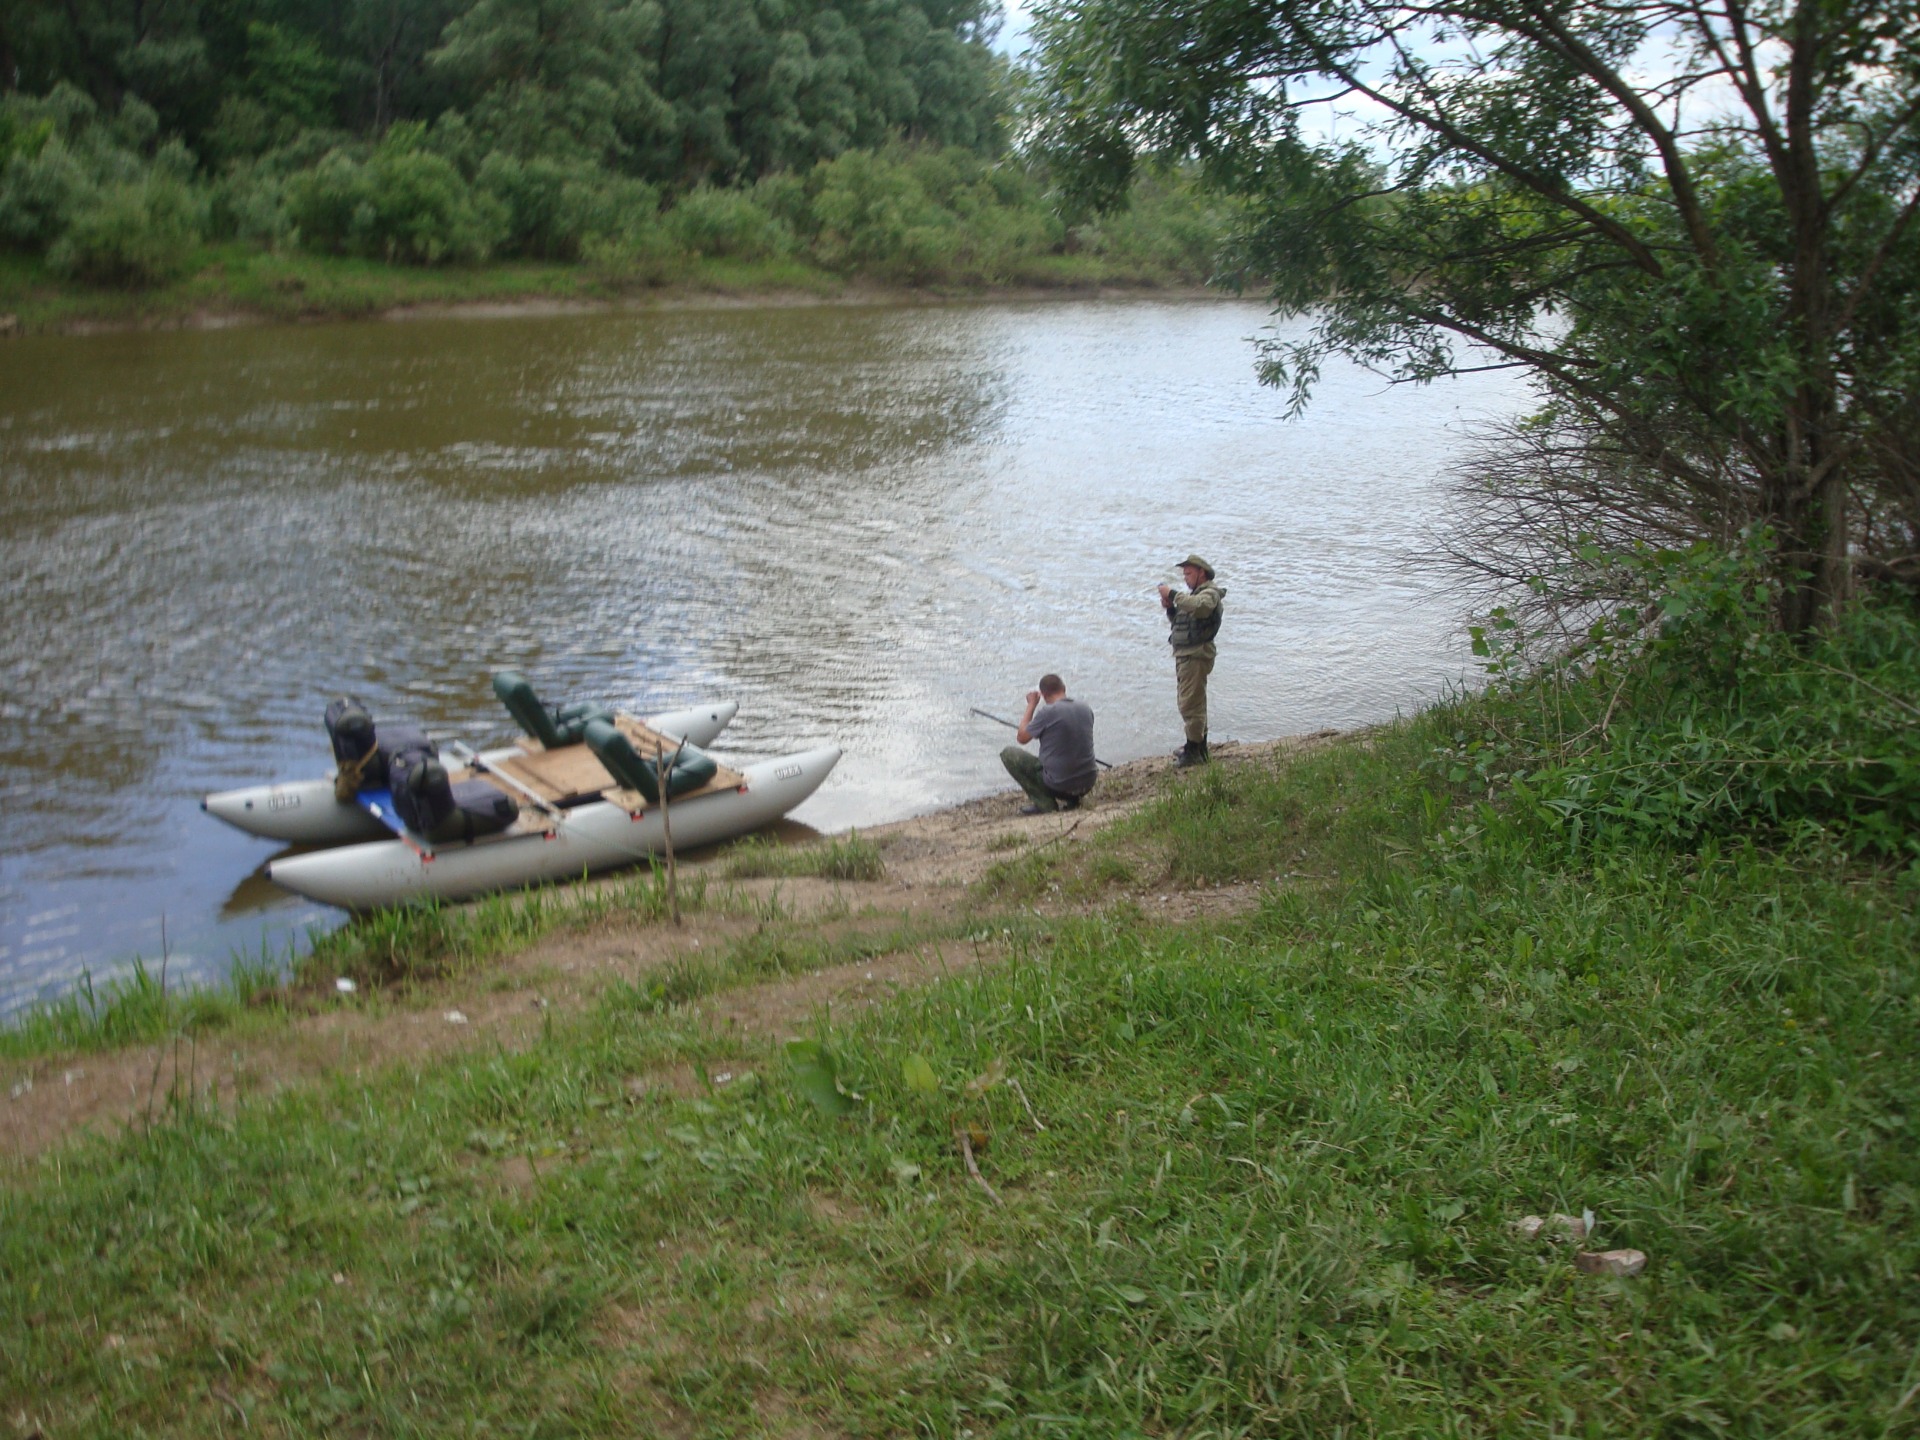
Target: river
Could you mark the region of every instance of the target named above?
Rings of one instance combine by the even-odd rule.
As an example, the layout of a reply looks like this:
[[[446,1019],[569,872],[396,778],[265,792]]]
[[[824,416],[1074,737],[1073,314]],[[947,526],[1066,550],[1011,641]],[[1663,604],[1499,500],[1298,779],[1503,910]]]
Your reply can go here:
[[[1329,369],[1305,418],[1285,422],[1282,396],[1255,383],[1251,340],[1268,318],[1252,303],[1132,300],[662,310],[15,339],[0,346],[0,1013],[166,952],[172,976],[217,977],[237,950],[274,952],[339,915],[275,890],[259,872],[274,847],[222,827],[197,809],[208,789],[323,773],[329,760],[320,712],[335,693],[480,741],[511,733],[488,685],[493,667],[523,668],[545,695],[653,711],[712,697],[741,703],[719,751],[738,760],[831,741],[847,756],[795,819],[831,833],[1010,787],[996,757],[1008,734],[968,709],[1013,715],[1039,673],[1056,669],[1096,711],[1101,755],[1112,761],[1178,748],[1171,668],[1153,589],[1191,549],[1211,559],[1229,596],[1211,697],[1214,738],[1251,740],[1380,720],[1428,700],[1468,668],[1458,612],[1399,567],[1435,514],[1440,476],[1477,419],[1509,413],[1523,400],[1516,381],[1487,375],[1427,388],[1392,388],[1358,369]]]

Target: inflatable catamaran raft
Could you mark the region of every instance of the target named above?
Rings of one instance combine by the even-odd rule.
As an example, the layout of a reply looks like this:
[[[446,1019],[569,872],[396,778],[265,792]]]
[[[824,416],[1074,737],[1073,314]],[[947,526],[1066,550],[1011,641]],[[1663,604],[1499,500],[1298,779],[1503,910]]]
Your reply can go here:
[[[641,719],[586,704],[550,710],[516,672],[495,675],[496,692],[529,738],[514,746],[479,753],[456,741],[436,745],[415,727],[387,721],[377,729],[359,702],[344,698],[328,706],[326,720],[339,767],[331,778],[208,794],[201,808],[249,833],[292,843],[335,847],[273,860],[267,871],[274,883],[325,903],[357,911],[431,896],[450,900],[634,864],[665,848],[661,776],[675,848],[702,845],[746,833],[786,815],[816,790],[840,759],[839,747],[821,747],[733,770],[701,752],[737,712],[735,703],[674,711]]]

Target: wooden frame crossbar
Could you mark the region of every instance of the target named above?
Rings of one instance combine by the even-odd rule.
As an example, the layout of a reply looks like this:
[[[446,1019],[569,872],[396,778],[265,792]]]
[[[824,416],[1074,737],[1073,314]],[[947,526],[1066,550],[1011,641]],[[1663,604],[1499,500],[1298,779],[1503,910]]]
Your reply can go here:
[[[612,776],[587,745],[579,743],[548,750],[532,740],[524,740],[520,756],[489,763],[499,776],[551,805],[566,806],[597,798],[609,800],[636,814],[647,808],[643,796],[615,786]],[[634,717],[617,714],[615,724],[644,759],[675,752],[682,742],[650,729]],[[673,798],[673,803],[682,803],[745,784],[745,776],[729,767],[721,766],[711,782],[697,790]]]

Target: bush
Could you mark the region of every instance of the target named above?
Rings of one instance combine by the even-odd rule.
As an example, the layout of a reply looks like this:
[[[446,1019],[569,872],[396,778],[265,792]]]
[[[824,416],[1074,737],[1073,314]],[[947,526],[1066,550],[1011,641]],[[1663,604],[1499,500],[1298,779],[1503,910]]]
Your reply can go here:
[[[802,176],[783,171],[764,176],[752,186],[751,195],[756,205],[784,227],[798,240],[811,240],[816,228],[806,181]]]
[[[411,263],[435,264],[450,260],[477,261],[486,259],[506,232],[508,218],[504,206],[489,196],[477,195],[453,165],[441,156],[421,151],[397,151],[384,148],[375,154],[365,171],[366,182],[351,226],[351,238],[358,252]]]
[[[0,163],[0,240],[23,249],[41,251],[63,235],[75,216],[93,197],[97,188],[85,165],[62,138],[44,133],[36,150],[19,149]]]
[[[306,248],[345,253],[349,248],[363,183],[360,165],[345,152],[339,149],[326,154],[314,168],[291,176],[286,185],[286,212],[297,242]]]
[[[193,189],[177,178],[156,174],[139,181],[115,183],[94,193],[71,220],[64,235],[48,249],[48,263],[57,273],[93,284],[138,288],[166,282],[187,269],[204,234],[206,205]]]
[[[684,252],[693,257],[763,260],[791,253],[795,237],[749,193],[702,186],[684,195],[665,217],[669,233]]]
[[[485,260],[508,233],[512,216],[507,205],[489,193],[477,192],[447,158],[417,147],[418,136],[396,126],[386,142],[362,165],[341,149],[330,152],[315,168],[293,176],[287,184],[287,212],[303,246],[403,263],[426,264]]]
[[[105,120],[91,100],[65,84],[42,98],[11,96],[0,99],[0,241],[29,251],[44,251],[52,268],[69,278],[115,286],[145,286],[173,278],[188,265],[206,231],[207,199],[196,182],[194,158],[178,140],[167,141],[148,159],[141,154],[158,137],[159,119],[150,106],[129,94],[112,120]]]
[[[214,164],[234,164],[260,156],[297,138],[301,132],[297,122],[291,117],[273,113],[257,101],[242,95],[229,95],[222,100],[212,121],[199,138],[200,149]]]
[[[570,235],[562,217],[562,196],[568,181],[567,169],[553,160],[538,158],[526,161],[496,151],[486,156],[476,176],[477,187],[503,205],[508,220],[501,248],[512,253],[543,258],[564,258],[577,250],[577,235]]]
[[[214,185],[209,204],[209,233],[224,238],[232,238],[272,248],[287,240],[292,223],[287,212],[287,178],[261,162],[236,165]]]
[[[1231,231],[1228,207],[1200,193],[1190,177],[1177,173],[1144,176],[1131,193],[1128,207],[1081,227],[1075,238],[1083,249],[1144,276],[1173,276],[1194,283],[1205,283],[1219,271]]]
[[[499,151],[489,153],[479,167],[475,185],[501,204],[508,219],[501,249],[527,257],[563,260],[579,259],[593,241],[611,241],[648,231],[658,223],[658,192],[650,185],[606,172],[583,162],[537,157],[525,160]]]
[[[816,167],[813,209],[819,234],[815,249],[823,264],[842,269],[881,263],[901,253],[908,231],[931,218],[931,205],[914,176],[875,152],[850,151]]]
[[[1691,848],[1715,836],[1823,831],[1854,850],[1920,859],[1920,619],[1903,599],[1865,596],[1824,633],[1799,641],[1771,625],[1776,597],[1764,565],[1765,542],[1729,552],[1702,544],[1683,551],[1646,552],[1617,561],[1638,571],[1650,600],[1595,623],[1576,658],[1502,684],[1494,693],[1495,732],[1460,740],[1435,760],[1452,782],[1508,782],[1522,809],[1560,830],[1576,845],[1661,843]],[[1501,650],[1496,633],[1477,632],[1476,645],[1483,653]],[[1516,656],[1492,653],[1495,669],[1513,672]]]
[[[603,173],[585,175],[568,183],[560,198],[565,222],[577,237],[581,254],[592,241],[608,241],[654,248],[663,244],[659,190],[647,182]]]
[[[993,282],[1013,275],[1025,260],[1056,249],[1062,238],[1061,229],[1031,181],[1016,166],[990,163],[969,152],[955,148],[895,146],[880,152],[851,151],[816,167],[811,180],[816,256],[829,268],[865,269],[906,282],[950,281]]]

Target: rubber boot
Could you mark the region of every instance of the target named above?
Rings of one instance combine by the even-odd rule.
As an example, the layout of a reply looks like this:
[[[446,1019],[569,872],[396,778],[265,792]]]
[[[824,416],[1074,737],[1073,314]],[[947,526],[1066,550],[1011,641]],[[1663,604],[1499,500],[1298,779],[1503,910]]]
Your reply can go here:
[[[1205,762],[1204,742],[1187,741],[1174,762],[1175,768],[1182,769],[1189,768]]]

